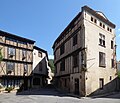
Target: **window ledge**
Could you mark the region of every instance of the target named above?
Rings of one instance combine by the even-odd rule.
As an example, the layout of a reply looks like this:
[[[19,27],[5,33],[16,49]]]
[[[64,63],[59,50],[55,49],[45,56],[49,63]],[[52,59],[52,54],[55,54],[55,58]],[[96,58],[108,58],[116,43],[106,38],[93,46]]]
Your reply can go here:
[[[99,46],[101,46],[105,48],[107,47],[104,45],[99,44]]]
[[[103,65],[99,65],[99,67],[101,67],[105,68],[107,66],[105,65],[101,66]]]

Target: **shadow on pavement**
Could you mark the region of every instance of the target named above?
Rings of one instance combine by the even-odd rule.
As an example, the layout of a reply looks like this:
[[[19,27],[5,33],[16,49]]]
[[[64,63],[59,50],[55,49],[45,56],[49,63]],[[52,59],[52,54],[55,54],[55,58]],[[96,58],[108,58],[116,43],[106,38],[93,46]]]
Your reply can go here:
[[[67,97],[65,96],[69,97],[68,96],[66,93],[58,91],[53,85],[49,85],[44,88],[36,89],[32,89],[20,92],[17,92],[16,95],[39,95],[50,96],[54,96]]]
[[[112,92],[114,93],[103,94],[103,95],[94,96],[90,97],[93,99],[98,98],[107,98],[116,99],[120,99],[120,92]]]
[[[36,89],[32,89],[20,92],[17,92],[16,95],[37,95],[52,96],[67,97],[71,97],[80,98],[79,96],[64,92],[64,91],[57,90],[53,85],[49,85],[44,88]],[[116,99],[120,99],[120,92],[116,92],[107,94],[93,96],[87,97],[92,99],[101,98],[109,98]]]

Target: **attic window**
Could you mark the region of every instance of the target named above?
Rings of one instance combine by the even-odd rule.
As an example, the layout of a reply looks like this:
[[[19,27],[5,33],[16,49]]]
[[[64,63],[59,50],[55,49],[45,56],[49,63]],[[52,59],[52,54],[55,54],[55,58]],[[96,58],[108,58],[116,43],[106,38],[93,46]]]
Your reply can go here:
[[[100,21],[100,25],[102,28],[102,23]]]
[[[109,27],[107,27],[108,32],[109,31]]]
[[[42,59],[42,52],[39,51],[38,53],[38,57],[41,57]]]
[[[112,32],[112,29],[110,29],[110,32]]]
[[[105,28],[105,25],[103,23],[103,28]]]
[[[97,21],[98,20],[94,19],[94,23],[97,23]]]
[[[91,17],[91,21],[93,21],[93,17]]]

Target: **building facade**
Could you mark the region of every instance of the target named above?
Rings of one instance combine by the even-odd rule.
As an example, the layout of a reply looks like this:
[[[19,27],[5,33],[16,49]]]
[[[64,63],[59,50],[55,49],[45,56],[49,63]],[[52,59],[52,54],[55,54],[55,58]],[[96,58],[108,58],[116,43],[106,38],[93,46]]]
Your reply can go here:
[[[24,89],[26,89],[31,86],[31,81],[32,77],[31,72],[32,74],[33,55],[33,46],[35,41],[31,40],[21,37],[11,34],[6,32],[0,31],[0,48],[2,56],[3,57],[1,62],[0,63],[0,81],[1,85],[5,87],[12,86],[16,88],[20,86],[22,84],[24,84]]]
[[[34,46],[33,53],[33,86],[31,87],[36,88],[38,88],[46,86],[47,83],[48,85],[49,72],[48,72],[50,68],[48,65],[48,56],[47,51],[44,50],[38,47]]]
[[[83,6],[85,7],[82,7],[82,11],[78,13],[78,14],[70,23],[60,35],[53,44],[54,56],[55,73],[56,85],[60,88],[66,91],[82,96],[87,96],[106,93],[113,91],[116,89],[116,82],[115,80],[117,76],[116,73],[116,54],[115,33],[115,25],[107,19],[105,15],[101,12],[99,12],[95,11],[87,6]]]

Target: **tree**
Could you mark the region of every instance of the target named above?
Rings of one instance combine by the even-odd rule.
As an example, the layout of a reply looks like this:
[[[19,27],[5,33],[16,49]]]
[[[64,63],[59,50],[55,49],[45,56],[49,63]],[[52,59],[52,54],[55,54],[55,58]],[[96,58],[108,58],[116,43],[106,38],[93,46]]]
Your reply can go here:
[[[52,59],[49,60],[49,65],[51,69],[52,73],[54,73],[55,69],[54,64],[54,60]]]

